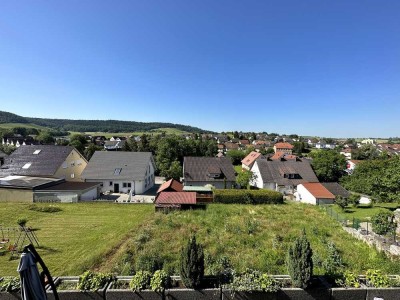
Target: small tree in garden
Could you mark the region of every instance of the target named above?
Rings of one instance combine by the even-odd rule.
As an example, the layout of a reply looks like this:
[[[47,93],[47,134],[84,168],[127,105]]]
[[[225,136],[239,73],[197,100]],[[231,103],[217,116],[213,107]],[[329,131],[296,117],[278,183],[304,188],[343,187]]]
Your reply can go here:
[[[344,211],[346,207],[348,204],[348,200],[345,198],[339,195],[337,195],[335,201],[336,204]]]
[[[189,240],[186,246],[183,247],[181,251],[180,264],[180,273],[181,279],[187,288],[195,288],[200,285],[204,275],[204,255],[202,246],[196,242],[194,234]]]
[[[312,250],[309,242],[306,237],[304,228],[302,235],[295,240],[293,244],[289,246],[287,254],[287,258],[286,262],[289,275],[291,276],[292,282],[295,287],[303,288],[307,288],[310,282],[313,273]]]
[[[392,212],[388,211],[381,211],[374,215],[371,219],[373,230],[376,234],[383,235],[387,234],[388,233],[392,233],[396,228],[396,222],[394,222],[394,216]]]

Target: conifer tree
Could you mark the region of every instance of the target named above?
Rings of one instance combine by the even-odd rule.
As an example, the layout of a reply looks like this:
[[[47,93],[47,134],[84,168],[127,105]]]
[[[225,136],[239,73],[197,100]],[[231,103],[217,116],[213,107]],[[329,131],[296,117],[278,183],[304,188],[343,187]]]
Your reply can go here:
[[[200,285],[204,275],[204,255],[202,246],[196,242],[196,237],[193,235],[189,240],[186,246],[182,248],[181,252],[180,265],[180,273],[181,279],[187,288],[195,288]]]
[[[306,236],[304,228],[302,235],[296,239],[294,243],[289,247],[287,254],[287,258],[286,265],[287,263],[288,272],[291,277],[293,285],[296,287],[303,288],[303,289],[307,288],[310,283],[313,273],[312,250]]]

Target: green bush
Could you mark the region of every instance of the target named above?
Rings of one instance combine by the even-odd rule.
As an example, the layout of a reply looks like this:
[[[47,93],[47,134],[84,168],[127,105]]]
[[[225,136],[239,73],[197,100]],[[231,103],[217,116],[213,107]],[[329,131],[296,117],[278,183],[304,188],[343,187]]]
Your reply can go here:
[[[18,218],[17,220],[17,224],[22,227],[26,227],[25,226],[28,221],[26,218]]]
[[[296,287],[305,289],[309,286],[313,272],[312,250],[309,242],[306,237],[304,229],[301,236],[297,238],[293,244],[289,246],[288,250],[286,263],[287,263],[288,272],[292,280],[293,285]]]
[[[41,212],[52,213],[59,212],[63,210],[59,207],[51,205],[47,206],[39,206],[35,204],[31,204],[33,205],[29,205],[29,210]]]
[[[132,278],[130,282],[130,288],[135,292],[147,289],[151,286],[150,285],[151,273],[147,271],[138,271]]]
[[[396,227],[396,223],[393,221],[393,217],[394,217],[393,213],[389,211],[380,211],[371,218],[371,222],[372,224],[373,230],[376,234],[383,235],[394,231]]]
[[[228,189],[223,190],[214,190],[214,203],[235,204],[279,204],[283,203],[283,195],[278,192],[270,190],[244,190]]]
[[[158,292],[162,292],[163,291],[168,287],[170,279],[169,275],[163,270],[156,270],[151,278],[150,283],[151,290]]]
[[[353,273],[349,271],[345,271],[342,278],[336,280],[336,284],[340,286],[348,288],[349,287],[359,288],[360,286],[360,282],[358,276]]]
[[[379,270],[368,269],[366,273],[367,284],[373,287],[380,288],[388,287],[390,282],[388,276],[383,274],[381,274],[383,273]]]
[[[279,285],[276,280],[275,280],[270,276],[266,274],[262,274],[260,271],[250,269],[246,269],[243,273],[238,274],[234,273],[233,280],[230,284],[224,286],[224,288],[228,288],[234,292],[239,291],[249,292],[256,291],[262,291],[273,292],[279,290]]]
[[[16,292],[20,289],[20,279],[17,277],[11,277],[7,278],[4,278],[4,279],[0,281],[0,292],[9,292],[7,293]]]
[[[114,278],[112,274],[106,273],[101,273],[89,271],[86,271],[86,272],[79,276],[78,284],[77,287],[79,290],[88,291],[96,290],[103,287],[105,284],[113,280]]]
[[[194,288],[199,287],[204,276],[204,258],[203,247],[197,243],[194,234],[189,240],[186,246],[182,248],[181,252],[180,265],[180,273],[181,279],[184,284],[187,288]]]

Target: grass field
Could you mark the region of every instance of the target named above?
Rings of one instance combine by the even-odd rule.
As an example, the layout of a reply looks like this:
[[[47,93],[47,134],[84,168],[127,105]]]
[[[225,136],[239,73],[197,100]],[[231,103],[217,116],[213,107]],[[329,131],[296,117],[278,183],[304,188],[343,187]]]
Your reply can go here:
[[[152,134],[160,134],[164,132],[168,135],[170,134],[174,134],[178,135],[183,134],[187,134],[188,132],[173,128],[157,128],[159,129],[154,129],[149,131],[143,132],[138,132],[140,131],[134,132],[121,132],[117,133],[101,132],[85,132],[85,134],[95,136],[105,136],[106,138],[110,138],[113,136],[128,136],[132,135],[139,136],[145,134],[149,135]],[[70,132],[70,135],[76,134],[80,134],[80,132]]]
[[[0,123],[0,128],[10,129],[12,128],[19,127],[30,128],[34,128],[40,130],[49,130],[49,128],[33,124],[27,123]]]
[[[337,205],[334,205],[333,208],[336,212],[344,216],[345,216],[351,220],[352,218],[356,218],[361,220],[364,221],[368,220],[374,215],[380,211],[382,210],[386,210],[388,209],[392,211],[396,209],[396,208],[400,208],[400,204],[398,203],[376,203],[371,207],[363,206],[355,207],[347,206],[345,210],[340,209]]]
[[[15,227],[17,218],[25,217],[29,220],[27,225],[35,229],[41,246],[38,250],[53,275],[78,275],[100,263],[106,255],[133,233],[137,227],[144,223],[154,215],[154,207],[150,205],[121,205],[104,203],[57,204],[62,210],[61,212],[51,213],[33,211],[29,210],[29,204],[0,203],[0,222],[3,227]],[[9,260],[10,255],[7,253],[0,257],[0,275],[17,275],[16,271],[18,260]],[[36,204],[40,206],[50,206],[47,204]]]
[[[129,263],[133,266],[139,262],[146,262],[157,256],[163,261],[166,270],[177,274],[179,253],[182,246],[192,233],[196,233],[198,241],[204,245],[208,268],[210,259],[229,257],[236,271],[250,267],[274,274],[286,274],[285,257],[287,246],[305,229],[314,252],[316,274],[325,273],[321,263],[327,259],[327,241],[334,241],[347,268],[362,274],[368,268],[382,269],[385,273],[400,274],[400,260],[391,260],[348,235],[338,224],[317,207],[296,203],[289,203],[281,205],[233,205],[211,204],[206,210],[184,211],[167,214],[155,213],[153,205],[119,205],[107,203],[57,204],[62,212],[48,213],[29,210],[29,204],[0,203],[1,222],[3,226],[15,226],[17,218],[25,217],[29,220],[27,225],[35,229],[42,247],[38,249],[53,275],[77,275],[88,269],[117,272],[122,275],[122,261],[127,259],[128,250],[131,254]],[[17,260],[9,261],[9,254],[0,257],[0,275],[16,275]],[[48,206],[49,204],[38,204],[38,206]]]
[[[347,234],[337,223],[317,207],[296,203],[289,203],[282,205],[234,205],[212,204],[205,210],[175,212],[167,215],[158,213],[152,221],[139,228],[135,236],[126,242],[116,254],[103,263],[100,269],[109,270],[118,265],[124,267],[123,262],[128,251],[132,253],[132,266],[137,268],[138,262],[151,261],[155,257],[164,262],[164,268],[171,273],[177,273],[179,253],[182,246],[194,231],[197,236],[197,240],[204,245],[206,256],[216,259],[228,256],[236,270],[243,270],[247,268],[253,268],[274,274],[286,274],[285,259],[287,247],[301,232],[304,227],[313,249],[317,274],[324,274],[322,263],[327,257],[327,241],[333,241],[339,250],[346,268],[362,274],[369,268],[381,269],[389,273],[400,273],[400,267],[399,260],[392,261],[368,246]]]

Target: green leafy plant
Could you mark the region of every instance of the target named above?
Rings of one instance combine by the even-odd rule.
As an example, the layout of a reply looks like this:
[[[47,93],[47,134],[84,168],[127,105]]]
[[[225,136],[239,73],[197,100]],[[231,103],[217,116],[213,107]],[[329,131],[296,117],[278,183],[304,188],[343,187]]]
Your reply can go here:
[[[274,292],[279,290],[279,284],[270,276],[266,274],[262,274],[260,271],[249,269],[247,269],[243,272],[238,274],[234,272],[233,280],[230,284],[223,286],[232,290],[232,292],[242,291],[246,292],[259,291]]]
[[[170,280],[170,278],[168,274],[163,270],[156,270],[150,280],[150,286],[151,290],[158,292],[162,292],[168,287]]]
[[[86,271],[86,272],[79,276],[77,287],[80,290],[89,291],[96,290],[102,287],[107,283],[113,280],[114,278],[115,277],[111,274],[107,273],[101,273],[89,271]]]
[[[26,218],[18,218],[17,220],[17,224],[22,227],[26,227],[25,226],[28,221]]]
[[[368,271],[367,269],[366,276],[367,284],[372,286],[378,288],[388,287],[390,282],[388,276],[382,273],[381,270],[379,270],[369,269]]]
[[[345,271],[343,274],[343,277],[336,280],[336,284],[343,287],[350,287],[359,288],[360,286],[360,281],[357,275],[349,271]]]
[[[308,287],[310,283],[313,272],[312,250],[309,242],[306,237],[305,231],[304,229],[302,235],[296,239],[294,243],[290,245],[288,249],[286,262],[288,271],[290,276],[291,276],[292,282],[295,287],[303,288],[303,289]]]
[[[16,292],[20,290],[20,279],[17,277],[8,277],[10,278],[5,278],[1,281],[0,282],[0,291],[3,292],[10,292],[8,293]]]
[[[194,288],[199,287],[204,276],[204,255],[202,246],[196,242],[196,237],[193,235],[188,241],[187,245],[181,249],[180,266],[180,273],[181,279],[184,284],[187,288]]]
[[[396,224],[393,220],[393,213],[389,211],[380,211],[371,218],[372,227],[374,232],[380,235],[383,235],[394,231],[396,227]]]
[[[150,285],[151,273],[147,271],[138,271],[132,278],[130,282],[130,288],[135,292],[143,290],[148,289]]]

